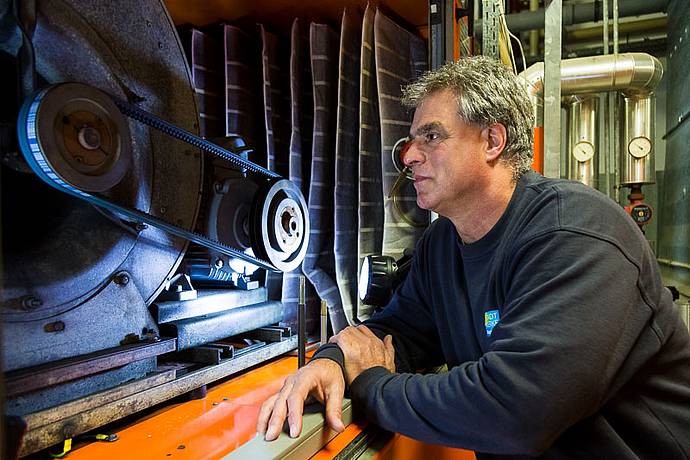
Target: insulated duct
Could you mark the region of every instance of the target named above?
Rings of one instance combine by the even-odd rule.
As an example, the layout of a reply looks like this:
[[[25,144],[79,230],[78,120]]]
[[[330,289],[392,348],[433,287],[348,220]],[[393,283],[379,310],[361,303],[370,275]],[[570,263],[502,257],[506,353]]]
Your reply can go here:
[[[602,17],[601,2],[592,1],[591,3],[564,4],[562,8],[563,26],[567,26],[580,23],[600,21]],[[545,9],[541,8],[534,11],[525,11],[518,13],[505,15],[506,22],[509,30],[513,33],[537,29],[544,29],[545,19]],[[650,13],[665,12],[670,0],[630,0],[632,1],[620,1],[619,12],[619,17],[637,16]],[[482,30],[481,21],[477,21],[474,28],[480,34]]]
[[[654,168],[652,150],[654,131],[654,99],[653,92],[663,75],[663,69],[659,60],[647,53],[627,53],[623,54],[584,57],[565,60],[561,61],[561,96],[591,94],[600,92],[617,91],[622,92],[623,116],[621,123],[621,183],[627,185],[637,183],[641,184],[654,182]],[[542,131],[544,123],[544,64],[540,62],[533,65],[520,74],[524,81],[529,96],[533,104],[535,136]]]
[[[569,179],[578,181],[595,188],[597,187],[598,161],[599,156],[597,151],[599,147],[598,97],[594,95],[587,95],[583,96],[569,96],[566,101],[568,121],[567,170]]]

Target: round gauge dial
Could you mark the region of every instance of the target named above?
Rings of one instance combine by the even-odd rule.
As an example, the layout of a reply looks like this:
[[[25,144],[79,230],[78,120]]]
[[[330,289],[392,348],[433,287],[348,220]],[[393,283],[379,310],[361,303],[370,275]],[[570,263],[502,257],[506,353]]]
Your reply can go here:
[[[573,149],[573,155],[575,159],[579,162],[585,162],[593,158],[595,151],[593,144],[587,141],[581,141],[576,143]]]
[[[634,138],[629,141],[628,146],[628,151],[633,157],[638,158],[642,158],[646,156],[651,152],[652,148],[652,144],[650,139],[644,136],[640,136]]]

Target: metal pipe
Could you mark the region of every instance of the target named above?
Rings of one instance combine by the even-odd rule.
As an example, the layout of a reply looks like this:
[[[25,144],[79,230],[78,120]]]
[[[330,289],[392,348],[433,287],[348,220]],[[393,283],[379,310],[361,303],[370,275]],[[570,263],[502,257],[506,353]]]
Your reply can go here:
[[[652,95],[640,97],[636,95],[628,96],[623,95],[620,109],[625,115],[620,127],[621,131],[619,148],[620,156],[620,179],[618,183],[622,185],[641,184],[650,184],[655,183],[655,173],[653,149],[653,143],[655,131],[654,115],[655,111],[655,100]]]
[[[589,3],[569,4],[563,6],[562,14],[563,18],[563,26],[567,26],[585,22],[596,22],[600,19],[597,1]],[[505,16],[508,28],[514,33],[530,30],[544,28],[545,20],[545,9],[542,8],[535,11],[525,11],[513,14],[509,14]],[[666,11],[670,0],[634,0],[632,1],[627,1],[621,4],[618,12],[621,17],[634,16],[658,12]],[[477,22],[475,30],[479,32],[482,28],[481,21]]]
[[[298,367],[300,368],[304,366],[306,361],[306,304],[305,300],[306,294],[306,280],[304,275],[300,275],[299,280],[299,290],[298,313]]]
[[[571,96],[566,99],[568,117],[567,168],[567,177],[572,180],[576,180],[592,187],[596,188],[598,183],[599,118],[598,106],[599,98],[595,95],[582,96]]]
[[[529,33],[529,56],[537,56],[539,49],[539,30],[531,30]],[[530,0],[530,6],[529,4],[530,11],[537,11],[539,8],[539,0]]]
[[[561,95],[568,95],[615,91],[622,91],[628,95],[649,95],[657,86],[663,75],[663,67],[658,59],[646,53],[626,53],[626,54],[585,57],[563,60],[561,64]],[[540,62],[534,64],[519,74],[524,82],[527,93],[534,105],[535,126],[543,126],[543,108],[544,64]]]
[[[610,142],[610,123],[611,121],[609,117],[609,94],[604,95],[604,105],[603,109],[604,115],[604,172],[606,188],[606,195],[611,198],[611,182],[610,173],[611,169]],[[608,4],[609,0],[604,0],[603,3],[602,19],[603,25],[603,55],[609,55],[609,46],[608,27],[609,23]]]

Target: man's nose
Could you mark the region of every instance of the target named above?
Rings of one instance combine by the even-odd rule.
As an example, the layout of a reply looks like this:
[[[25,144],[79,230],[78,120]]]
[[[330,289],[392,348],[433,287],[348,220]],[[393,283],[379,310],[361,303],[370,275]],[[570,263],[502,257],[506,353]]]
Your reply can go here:
[[[406,144],[401,151],[400,155],[402,161],[405,166],[409,167],[415,164],[419,163],[423,161],[423,154],[419,148],[414,140],[409,140]]]

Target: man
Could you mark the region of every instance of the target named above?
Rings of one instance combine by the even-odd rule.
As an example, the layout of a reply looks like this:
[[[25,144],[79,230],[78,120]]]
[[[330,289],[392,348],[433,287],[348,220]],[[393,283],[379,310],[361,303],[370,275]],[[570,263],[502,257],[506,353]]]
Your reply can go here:
[[[405,89],[403,102],[416,108],[404,163],[413,170],[418,204],[440,214],[418,243],[410,273],[387,307],[361,326],[348,328],[336,335],[312,362],[287,379],[281,391],[263,404],[256,427],[269,441],[278,435],[287,416],[292,437],[300,433],[303,402],[310,393],[326,404],[326,419],[332,428],[342,430],[339,408],[347,383],[353,403],[381,427],[427,442],[476,450],[478,458],[521,458],[690,459],[690,336],[661,281],[654,255],[636,225],[615,203],[595,190],[574,182],[547,179],[529,170],[531,159],[531,107],[517,78],[501,64],[480,56],[445,65]],[[447,363],[449,372],[421,375],[416,370]]]

